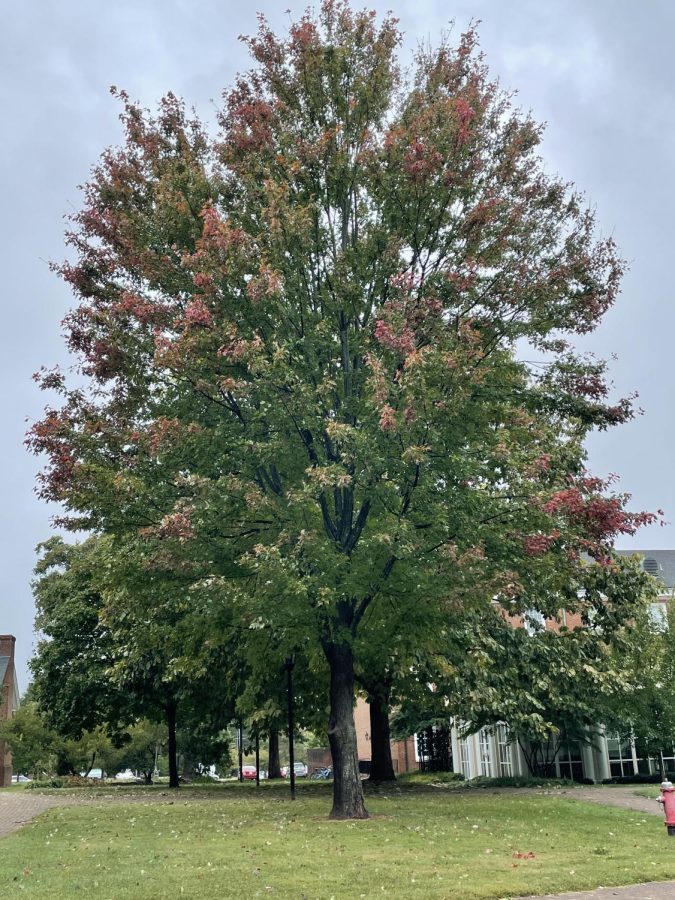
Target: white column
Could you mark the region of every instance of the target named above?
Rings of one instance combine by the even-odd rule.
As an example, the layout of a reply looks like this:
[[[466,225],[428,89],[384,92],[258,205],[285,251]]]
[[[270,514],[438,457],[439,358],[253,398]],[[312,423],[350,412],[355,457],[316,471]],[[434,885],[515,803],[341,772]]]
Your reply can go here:
[[[470,773],[466,776],[472,778],[480,775],[480,768],[479,743],[478,735],[475,733],[468,738],[468,745],[470,764]]]
[[[490,735],[489,738],[491,761],[491,772],[494,778],[501,776],[498,741],[495,728]]]
[[[597,781],[602,781],[611,777],[605,729],[602,725],[598,734],[594,735],[595,753],[595,758],[597,777]]]
[[[586,778],[597,780],[594,761],[594,755],[592,746],[584,742],[585,743],[581,743],[581,752],[583,775]]]
[[[631,737],[631,752],[634,770],[633,774],[637,774],[639,770],[638,764],[637,757],[635,742],[633,737]]]
[[[460,744],[457,729],[453,720],[451,724],[451,739],[453,762],[453,772],[463,772],[462,766]]]
[[[512,772],[514,776],[520,776],[528,774],[528,768],[522,750],[517,740],[510,745],[509,749],[511,754],[512,768]]]

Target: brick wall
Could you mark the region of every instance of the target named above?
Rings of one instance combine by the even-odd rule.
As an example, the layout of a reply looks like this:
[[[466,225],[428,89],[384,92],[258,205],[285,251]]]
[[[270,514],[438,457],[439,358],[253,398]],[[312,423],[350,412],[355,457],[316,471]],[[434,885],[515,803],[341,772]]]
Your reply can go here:
[[[332,766],[332,759],[330,749],[326,748],[312,748],[307,750],[307,756],[308,774],[311,775],[318,770]]]
[[[0,635],[0,656],[6,656],[10,657],[0,690],[0,721],[7,721],[12,716],[12,700],[15,689],[14,680],[15,676],[14,657],[15,638],[10,635]],[[12,763],[11,756],[4,741],[0,741],[0,787],[5,787],[11,785],[12,771]]]
[[[415,759],[414,744],[414,738],[411,736],[403,740],[391,741],[392,760],[395,773],[398,774],[410,771],[415,771],[419,768]]]
[[[371,752],[369,706],[363,698],[358,698],[354,712],[355,725],[357,740],[358,757],[360,762],[371,762]],[[397,740],[391,741],[391,746],[393,767],[396,774],[418,770],[418,765],[415,759],[414,740],[412,736],[404,740]],[[326,748],[308,750],[307,754],[309,775],[321,768],[332,765],[330,750]]]

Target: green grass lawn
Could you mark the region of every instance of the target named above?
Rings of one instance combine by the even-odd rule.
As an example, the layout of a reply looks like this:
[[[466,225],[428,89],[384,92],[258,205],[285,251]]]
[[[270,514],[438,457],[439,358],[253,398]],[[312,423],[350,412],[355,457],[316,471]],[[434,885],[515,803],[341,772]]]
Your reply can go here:
[[[175,795],[164,788],[114,789],[116,796],[133,795],[144,799],[119,805],[104,800],[105,788],[86,792],[102,798],[96,806],[53,809],[20,831],[0,840],[0,897],[65,898],[166,900],[170,898],[337,898],[497,898],[675,877],[675,863],[660,819],[547,794],[448,791],[421,786],[378,791],[367,796],[371,820],[355,822],[329,822],[330,785],[305,783],[298,787],[298,800],[289,802],[286,785],[227,785],[207,791],[181,788]]]

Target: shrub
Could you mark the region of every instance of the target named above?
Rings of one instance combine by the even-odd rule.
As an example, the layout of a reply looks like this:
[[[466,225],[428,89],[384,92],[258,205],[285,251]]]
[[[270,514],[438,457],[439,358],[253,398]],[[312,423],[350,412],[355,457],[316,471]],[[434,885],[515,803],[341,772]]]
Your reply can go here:
[[[51,778],[45,778],[37,780],[34,780],[26,785],[26,789],[30,790],[48,788],[61,788],[66,786],[64,777],[53,777]]]
[[[464,774],[457,772],[430,772],[414,771],[412,772],[403,773],[396,778],[400,783],[413,784],[428,784],[439,783],[443,784],[460,783],[465,781]]]
[[[568,787],[576,783],[568,779],[562,779],[538,777],[534,776],[502,776],[496,777],[478,776],[468,781],[466,786],[472,788],[484,788],[507,787],[519,788],[534,787]]]
[[[54,777],[41,779],[32,781],[26,785],[26,789],[63,788],[86,786],[88,787],[95,786],[101,786],[101,779],[92,779],[81,776],[56,776]]]
[[[621,776],[616,776],[603,780],[601,784],[660,784],[662,780],[662,776],[659,774],[645,774],[639,773],[637,774]]]

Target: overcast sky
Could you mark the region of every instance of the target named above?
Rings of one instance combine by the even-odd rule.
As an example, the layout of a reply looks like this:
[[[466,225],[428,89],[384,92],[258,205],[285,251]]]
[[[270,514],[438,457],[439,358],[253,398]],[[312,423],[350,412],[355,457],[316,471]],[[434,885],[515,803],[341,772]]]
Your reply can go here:
[[[0,142],[0,251],[2,258],[2,438],[3,482],[2,587],[0,591],[0,632],[16,634],[20,687],[27,686],[27,662],[33,647],[31,581],[35,545],[50,534],[50,511],[32,494],[37,463],[22,448],[27,419],[38,417],[44,401],[30,377],[40,366],[66,361],[58,324],[72,301],[64,285],[48,270],[47,261],[63,259],[63,216],[80,203],[78,188],[103,148],[120,140],[119,108],[108,92],[115,83],[144,104],[152,106],[167,89],[182,96],[209,120],[221,92],[248,63],[238,35],[255,31],[257,9],[279,30],[306,6],[293,0],[240,2],[229,0],[118,0],[111,4],[79,0],[25,0],[4,5],[0,35],[2,134]],[[675,310],[672,303],[675,130],[675,4],[668,0],[386,0],[381,4],[370,1],[381,13],[392,7],[406,35],[406,57],[419,39],[435,39],[453,16],[458,30],[479,18],[481,39],[491,69],[548,128],[542,151],[548,168],[577,183],[597,208],[601,230],[614,236],[630,266],[622,295],[589,345],[602,356],[617,355],[612,367],[617,395],[637,390],[644,416],[614,432],[594,439],[590,446],[591,468],[598,474],[618,473],[635,509],[665,509],[668,526],[647,529],[620,547],[675,548],[675,480],[672,475]]]

